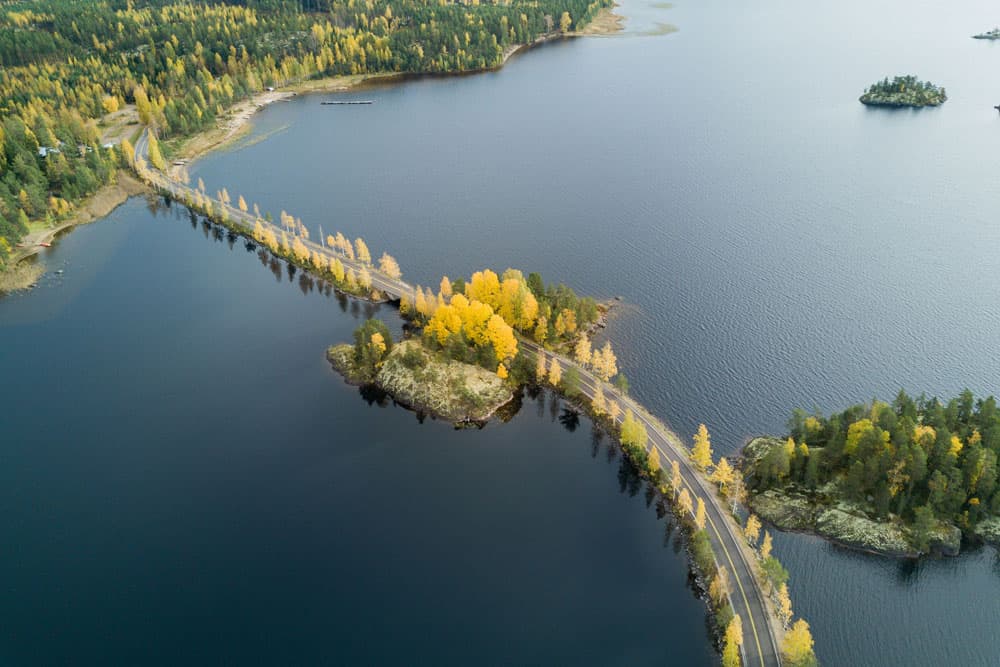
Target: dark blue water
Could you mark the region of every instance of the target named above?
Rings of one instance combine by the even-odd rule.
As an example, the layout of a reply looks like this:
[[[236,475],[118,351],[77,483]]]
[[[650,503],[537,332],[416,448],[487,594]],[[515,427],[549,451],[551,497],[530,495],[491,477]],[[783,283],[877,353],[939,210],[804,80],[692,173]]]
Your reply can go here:
[[[776,0],[741,6],[710,0],[661,9],[637,0],[625,3],[629,35],[550,44],[514,59],[500,73],[419,81],[352,94],[377,100],[368,107],[322,107],[313,95],[262,111],[245,146],[205,159],[192,173],[276,212],[286,208],[312,226],[366,237],[375,252],[392,251],[410,280],[430,284],[486,266],[531,269],[597,296],[623,295],[627,303],[608,329],[637,396],[686,435],[705,421],[720,452],[732,452],[755,433],[780,432],[792,407],[835,409],[900,389],[949,396],[967,386],[980,395],[1000,392],[1000,339],[998,179],[1000,45],[968,39],[1000,21],[990,2],[846,2],[820,6]],[[179,635],[233,613],[240,638],[216,632],[213,659],[245,641],[249,655],[313,657],[364,641],[387,662],[417,655],[432,661],[636,663],[711,660],[700,607],[683,588],[684,564],[662,546],[663,527],[641,499],[618,495],[617,464],[591,459],[588,427],[571,434],[528,405],[510,425],[457,434],[394,408],[372,409],[330,377],[318,351],[357,325],[351,308],[275,279],[252,255],[228,250],[171,218],[154,222],[134,203],[128,219],[73,233],[52,257],[73,267],[62,283],[0,305],[0,324],[42,310],[69,318],[1,330],[4,374],[36,389],[5,401],[18,438],[36,438],[16,467],[18,485],[33,485],[9,520],[37,529],[20,508],[52,492],[37,480],[64,450],[90,453],[77,436],[120,443],[103,460],[104,488],[140,470],[162,481],[162,498],[191,497],[174,515],[175,562],[202,568],[201,543],[235,570],[207,565],[199,580],[216,605],[198,619],[178,612],[179,584],[168,585]],[[993,665],[999,652],[1000,570],[994,549],[915,565],[846,552],[805,536],[781,535],[775,550],[789,568],[794,605],[811,623],[821,659],[832,665],[928,664]],[[942,107],[919,112],[865,109],[856,98],[871,81],[908,72],[945,86],[951,99]],[[121,634],[178,659],[177,639],[151,620],[141,572],[116,618],[147,624]],[[468,510],[459,530],[428,508],[418,542],[429,555],[412,557],[407,521],[387,519],[415,507],[451,507],[459,496]],[[89,521],[124,544],[92,562],[132,562],[127,539],[141,530],[101,503]],[[59,598],[28,587],[24,595],[49,602],[27,625],[41,633]],[[147,508],[157,485],[142,477],[122,504]],[[111,580],[48,563],[62,584]],[[337,540],[315,562],[295,565],[318,539]],[[274,643],[269,632],[290,607],[297,623]],[[93,622],[95,604],[82,603],[63,623]],[[110,259],[97,257],[122,226],[130,230]],[[75,496],[49,512],[65,522],[80,503]],[[63,475],[86,489],[94,487],[74,462]],[[681,28],[669,37],[643,37],[661,21]],[[68,402],[53,400],[68,377],[80,376]],[[272,521],[243,515],[255,502],[268,509]],[[346,574],[332,556],[357,552]],[[325,474],[332,480],[321,495],[308,480]],[[315,586],[356,585],[337,597]],[[192,467],[212,483],[188,484]],[[238,536],[221,529],[230,520],[245,528]],[[131,454],[135,469],[110,471]],[[24,559],[47,563],[30,549]]]
[[[49,275],[38,290],[0,301],[3,434],[0,450],[0,665],[355,664],[661,664],[675,658],[691,664],[712,664],[704,607],[690,592],[684,554],[642,487],[605,440],[595,440],[589,422],[564,421],[561,405],[544,395],[526,402],[512,422],[478,431],[458,431],[388,404],[370,404],[332,372],[322,355],[329,342],[347,340],[362,318],[385,317],[399,334],[395,313],[327,296],[312,283],[273,272],[243,246],[173,210],[154,215],[135,198],[102,222],[64,237],[46,259],[65,276]]]

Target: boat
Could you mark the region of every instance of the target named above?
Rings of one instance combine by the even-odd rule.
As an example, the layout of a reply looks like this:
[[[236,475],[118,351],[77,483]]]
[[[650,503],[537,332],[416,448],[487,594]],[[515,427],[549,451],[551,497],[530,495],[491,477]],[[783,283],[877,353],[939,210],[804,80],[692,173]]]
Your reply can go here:
[[[39,245],[41,247],[51,247],[51,243],[49,242],[40,242]]]

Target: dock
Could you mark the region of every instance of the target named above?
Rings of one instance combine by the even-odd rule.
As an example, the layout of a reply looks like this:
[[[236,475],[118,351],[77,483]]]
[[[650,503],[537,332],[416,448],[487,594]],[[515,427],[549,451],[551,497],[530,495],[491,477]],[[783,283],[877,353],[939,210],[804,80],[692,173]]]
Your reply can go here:
[[[353,100],[349,101],[322,101],[320,105],[369,105],[374,104],[374,100]]]

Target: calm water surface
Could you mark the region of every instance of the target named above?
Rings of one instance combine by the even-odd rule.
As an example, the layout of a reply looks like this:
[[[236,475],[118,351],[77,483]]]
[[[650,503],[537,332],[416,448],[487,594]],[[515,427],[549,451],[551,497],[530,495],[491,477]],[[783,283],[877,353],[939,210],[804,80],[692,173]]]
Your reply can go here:
[[[711,0],[664,9],[636,0],[625,3],[629,35],[546,45],[487,75],[417,81],[342,95],[377,99],[370,107],[320,107],[318,95],[265,109],[245,145],[200,162],[193,175],[332,232],[336,228],[396,254],[410,280],[430,284],[486,266],[532,269],[597,296],[622,295],[627,303],[608,329],[637,396],[685,435],[708,423],[718,452],[732,452],[755,433],[780,432],[792,406],[835,410],[875,395],[1000,391],[998,178],[1000,45],[968,39],[1000,21],[990,2],[846,2],[820,6],[777,0],[738,5]],[[685,589],[685,566],[639,489],[635,496],[602,445],[594,452],[587,423],[570,433],[531,399],[511,424],[460,434],[396,408],[371,407],[331,376],[320,354],[327,342],[347,338],[364,311],[273,275],[254,256],[135,201],[100,225],[71,234],[49,258],[69,271],[36,293],[0,302],[0,362],[22,390],[3,397],[9,424],[0,500],[10,545],[3,550],[5,652],[14,663],[61,662],[75,651],[116,660],[242,657],[307,661],[337,656],[374,662],[501,663],[693,664],[713,662],[701,607]],[[995,665],[1000,614],[1000,566],[994,549],[913,565],[839,550],[807,536],[779,535],[776,550],[790,571],[796,608],[809,620],[826,665]],[[948,104],[919,112],[866,109],[855,99],[874,79],[910,72],[948,87]],[[659,22],[680,26],[674,35],[653,37]]]

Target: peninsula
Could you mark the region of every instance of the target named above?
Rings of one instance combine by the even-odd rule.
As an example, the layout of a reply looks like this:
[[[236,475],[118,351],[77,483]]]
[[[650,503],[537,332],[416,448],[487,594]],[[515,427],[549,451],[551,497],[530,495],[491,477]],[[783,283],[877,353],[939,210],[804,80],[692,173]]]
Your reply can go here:
[[[928,82],[920,81],[914,76],[898,76],[891,80],[887,78],[870,86],[858,100],[864,104],[871,106],[904,107],[914,107],[939,106],[947,100],[945,89]]]
[[[1000,543],[1000,490],[997,461],[1000,444],[1000,412],[993,396],[977,401],[968,389],[947,403],[923,397],[913,400],[902,390],[891,405],[880,401],[855,406],[826,418],[796,410],[790,420],[788,438],[755,438],[745,447],[742,467],[749,491],[748,503],[752,510],[781,529],[816,533],[848,547],[894,556],[913,557],[930,553],[957,555],[964,541]]]

